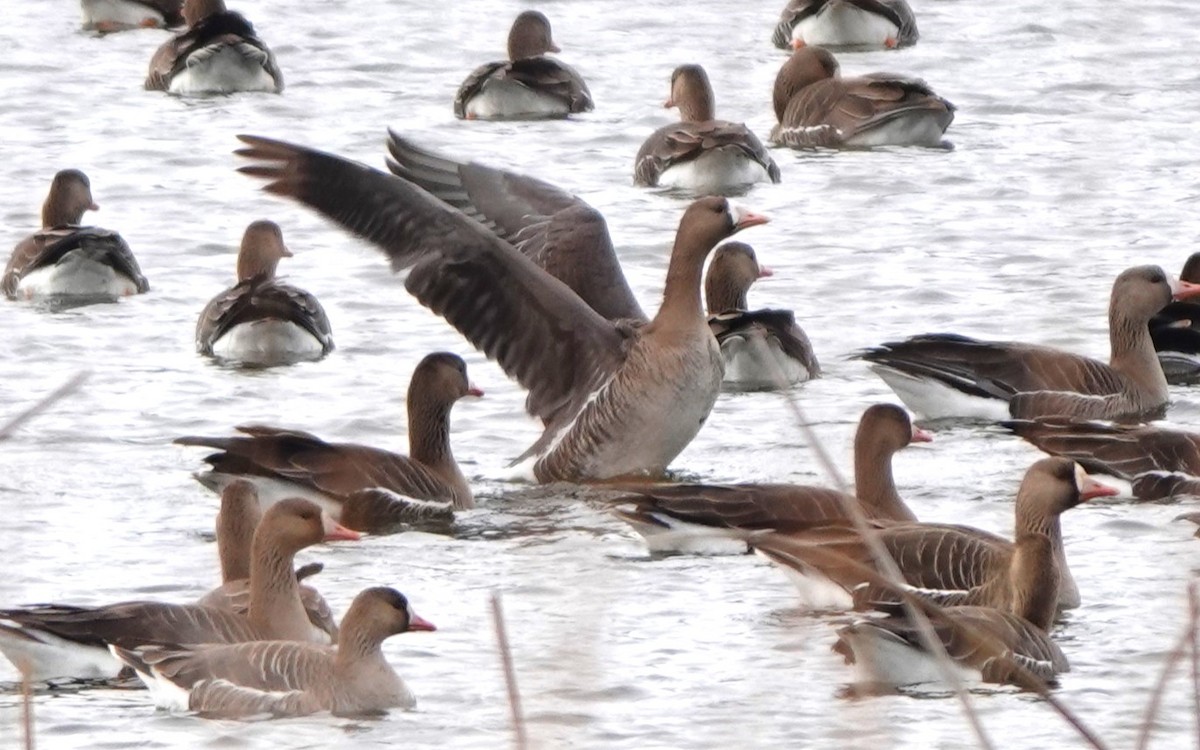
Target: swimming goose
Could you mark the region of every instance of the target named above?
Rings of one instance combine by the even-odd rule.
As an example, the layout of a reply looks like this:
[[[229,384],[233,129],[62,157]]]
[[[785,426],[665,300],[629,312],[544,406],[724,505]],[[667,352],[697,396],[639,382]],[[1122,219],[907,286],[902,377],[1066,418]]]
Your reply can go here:
[[[704,260],[719,241],[767,220],[715,196],[694,201],[682,217],[669,263],[662,304],[655,318],[641,327],[606,320],[572,291],[492,231],[408,181],[326,153],[260,137],[240,136],[250,146],[238,152],[257,162],[240,170],[269,180],[266,190],[296,199],[378,245],[397,270],[412,267],[404,285],[421,302],[438,313],[530,391],[525,408],[546,425],[542,437],[518,459],[537,481],[601,480],[631,474],[660,473],[699,431],[716,398],[724,371],[720,352],[701,309],[700,284]]]
[[[324,310],[314,295],[276,279],[276,268],[280,259],[293,255],[284,244],[279,226],[272,221],[260,220],[250,224],[244,232],[237,260],[237,284],[219,294],[207,303],[198,320],[196,331],[196,344],[198,352],[225,361],[249,365],[266,366],[319,359],[334,348],[330,325]]]
[[[130,647],[148,643],[225,643],[269,639],[308,640],[314,632],[300,598],[292,559],[299,550],[322,541],[357,539],[359,535],[336,524],[313,503],[295,497],[268,510],[254,535],[249,609],[245,616],[222,609],[194,604],[174,604],[152,601],[132,601],[95,607],[50,604],[0,610],[0,651],[32,682],[58,678],[107,679],[117,676],[121,666],[107,650],[108,643]]]
[[[883,526],[875,534],[892,556],[905,582],[926,597],[944,604],[978,604],[1004,606],[1005,584],[1013,565],[1013,543],[997,535],[968,526],[936,523],[906,523]],[[1044,458],[1033,464],[1023,478],[1015,503],[1015,538],[1028,534],[1043,534],[1049,539],[1060,578],[1057,589],[1061,608],[1074,608],[1080,605],[1079,591],[1068,566],[1062,544],[1060,514],[1094,497],[1116,495],[1116,490],[1091,478],[1080,465],[1062,458]],[[828,590],[826,581],[842,588],[845,594],[835,598],[838,607],[876,603],[879,593],[869,590],[857,590],[864,580],[855,569],[826,564],[823,558],[815,558],[811,564],[796,564],[804,557],[795,553],[788,559],[776,559],[767,548],[758,548],[788,571],[799,575],[803,590]],[[863,565],[872,565],[870,549],[853,528],[843,523],[788,532],[799,543],[817,546]]]
[[[183,0],[81,0],[83,29],[107,33],[137,28],[161,28],[175,26],[185,23],[182,13]]]
[[[660,127],[646,139],[635,158],[634,184],[648,187],[665,186],[684,188],[698,194],[728,194],[742,190],[757,182],[780,182],[779,168],[756,135],[743,124],[716,119],[714,94],[705,70],[698,64],[678,66],[672,73],[670,95],[663,107],[678,107],[681,121]]]
[[[1050,418],[1034,420],[1010,420],[1001,424],[1044,452],[1076,461],[1091,471],[1108,474],[1131,482],[1134,496],[1141,501],[1161,501],[1180,495],[1193,495],[1200,491],[1200,434],[1156,424],[1136,424],[1124,425],[1092,421]]]
[[[772,42],[776,47],[787,50],[796,46],[817,45],[828,47],[895,49],[915,44],[919,37],[915,17],[906,0],[789,0],[773,33]]]
[[[160,707],[195,712],[210,718],[232,719],[260,716],[298,716],[327,710],[338,716],[376,714],[391,708],[412,709],[416,699],[383,655],[381,643],[390,636],[411,631],[435,631],[436,627],[415,613],[405,597],[393,588],[377,587],[364,590],[353,601],[342,623],[343,640],[336,647],[285,641],[268,641],[218,645],[113,647],[113,653],[147,684]]]
[[[773,143],[794,148],[908,146],[948,148],[942,137],[954,117],[955,106],[938,95],[921,79],[889,73],[877,73],[851,78],[840,77],[838,62],[830,52],[820,47],[804,47],[795,51],[780,69],[774,84],[773,102],[777,123],[769,137]]]
[[[181,95],[225,94],[243,91],[282,92],[283,77],[272,52],[256,34],[253,26],[241,14],[226,10],[224,0],[185,0],[183,12],[188,28],[161,45],[152,58],[145,84],[146,90],[158,90]]]
[[[773,275],[770,269],[759,264],[752,247],[742,242],[728,242],[717,248],[706,274],[705,297],[710,326],[721,348],[725,361],[724,387],[735,390],[769,390],[781,388],[821,376],[820,367],[807,336],[797,324],[792,311],[768,309],[748,311],[747,292],[756,280]]]
[[[952,334],[926,334],[868,349],[859,354],[912,410],[925,418],[964,417],[991,419],[1067,416],[1083,419],[1143,418],[1166,410],[1168,386],[1148,335],[1147,321],[1172,299],[1186,299],[1200,294],[1200,285],[1174,281],[1157,266],[1136,266],[1121,273],[1114,282],[1109,306],[1110,364],[1047,347],[1021,343],[983,341]]]
[[[635,494],[616,499],[615,504],[633,506],[619,508],[614,512],[645,538],[650,551],[746,552],[743,540],[736,545],[710,544],[719,529],[759,530],[764,529],[789,530],[828,522],[847,521],[844,501],[856,503],[869,519],[888,521],[913,521],[917,519],[896,491],[891,463],[894,453],[914,442],[929,442],[933,436],[913,425],[904,409],[887,403],[870,406],[861,417],[854,439],[855,497],[848,497],[835,490],[813,486],[782,484],[705,485],[695,484],[621,485]]]
[[[0,288],[9,299],[46,299],[89,301],[107,301],[148,291],[149,285],[129,247],[117,232],[94,227],[79,226],[85,211],[99,209],[92,197],[89,178],[81,171],[74,168],[56,172],[42,210],[42,229],[17,244],[0,279]]]
[[[326,442],[307,432],[255,425],[236,428],[244,435],[224,438],[191,436],[175,439],[177,444],[204,446],[221,451],[204,458],[211,470],[196,476],[201,483],[219,493],[233,480],[243,478],[255,485],[261,502],[268,505],[286,497],[301,496],[317,502],[344,525],[353,524],[358,530],[375,532],[396,522],[397,505],[412,505],[415,516],[438,513],[433,509],[421,510],[427,500],[458,509],[474,508],[472,492],[454,458],[449,441],[449,414],[455,402],[466,396],[482,397],[483,392],[469,383],[464,360],[451,353],[433,353],[423,358],[413,373],[407,395],[409,457],[365,445]],[[346,500],[360,490],[377,488],[395,493],[390,502],[381,502],[378,494],[357,496],[349,502],[356,508],[347,513]]]
[[[524,11],[515,20],[508,36],[508,59],[489,63],[476,68],[460,86],[454,101],[454,114],[461,119],[513,119],[556,118],[592,110],[594,106],[588,87],[577,71],[545,53],[561,51],[552,39],[550,23],[545,15],[537,11]]]
[[[226,609],[244,615],[248,613],[250,598],[250,577],[253,537],[262,516],[257,494],[252,483],[237,479],[227,485],[221,495],[221,505],[216,522],[216,538],[222,574],[222,584],[199,599],[197,604]],[[299,589],[300,597],[314,632],[311,641],[337,643],[337,623],[325,598],[311,586],[300,584]],[[323,564],[308,564],[296,572],[297,580],[301,581],[323,569]]]
[[[1174,300],[1151,318],[1149,325],[1150,335],[1168,383],[1182,385],[1189,385],[1200,382],[1200,303]],[[1200,251],[1189,256],[1179,276],[1180,280],[1192,283],[1200,283]]]
[[[1053,683],[1059,673],[1069,671],[1069,662],[1048,633],[1056,613],[1058,571],[1050,540],[1043,534],[1032,533],[1019,536],[1015,545],[1011,573],[1002,579],[1005,607],[966,605],[927,610],[935,633],[962,676],[990,683],[1013,684],[1036,690],[1040,683]],[[834,651],[843,655],[847,663],[855,664],[861,681],[892,686],[942,681],[942,674],[905,611],[895,606],[888,606],[889,617],[865,619],[840,629]]]

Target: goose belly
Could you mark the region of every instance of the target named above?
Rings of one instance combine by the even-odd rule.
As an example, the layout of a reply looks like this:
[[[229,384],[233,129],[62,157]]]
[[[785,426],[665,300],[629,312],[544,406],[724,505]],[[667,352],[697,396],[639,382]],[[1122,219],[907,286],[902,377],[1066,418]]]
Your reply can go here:
[[[973,418],[997,421],[1009,418],[1008,403],[1004,400],[971,395],[936,380],[916,377],[892,368],[880,365],[870,366],[897,395],[909,409],[924,419],[961,418]]]
[[[732,537],[724,529],[686,522],[665,514],[651,512],[648,519],[622,513],[617,514],[643,538],[650,552],[660,554],[728,555],[747,554],[749,545],[743,540]]]
[[[0,620],[0,651],[32,682],[73,679],[78,680],[115,679],[123,667],[108,651],[107,647],[83,645],[42,631],[29,629],[8,621]]]
[[[658,186],[679,188],[702,194],[722,194],[759,182],[770,182],[770,177],[763,165],[748,156],[740,149],[733,147],[721,147],[705,151],[697,158],[674,164],[659,175]]]
[[[721,349],[725,362],[725,374],[723,384],[727,390],[767,390],[781,388],[808,380],[810,376],[808,369],[800,362],[784,353],[777,339],[759,333],[745,336],[730,336],[721,342]]]
[[[914,647],[886,629],[876,627],[868,621],[861,621],[840,631],[837,649],[847,648],[853,655],[846,658],[855,665],[856,681],[897,686],[925,683],[942,683],[944,679],[936,661],[930,653]],[[956,662],[953,667],[962,680],[976,682],[981,680],[980,670],[965,668]]]
[[[111,266],[94,260],[79,252],[67,253],[56,265],[36,269],[23,277],[18,284],[17,297],[28,299],[40,299],[50,297],[77,297],[105,299],[113,299],[138,293],[137,285],[132,279],[118,272]]]
[[[100,26],[124,28],[147,27],[162,27],[166,26],[164,16],[152,7],[129,0],[83,0],[81,5],[83,25],[85,29],[92,29]]]
[[[821,11],[802,20],[793,28],[792,39],[801,41],[805,44],[833,47],[846,46],[864,46],[887,47],[890,39],[893,45],[898,38],[899,27],[883,16],[865,10],[851,3],[832,0]]]
[[[195,51],[188,57],[185,67],[172,77],[167,91],[180,95],[215,94],[239,92],[275,92],[279,90],[279,84],[266,68],[269,58],[263,50],[250,44],[242,42],[233,44],[225,43],[214,44]]]
[[[889,120],[881,125],[856,133],[844,141],[844,145],[855,147],[905,146],[942,147],[943,143],[942,137],[949,122],[948,113],[923,110],[912,110]]]
[[[530,88],[517,82],[501,79],[490,79],[483,84],[479,93],[469,99],[464,108],[468,119],[549,118],[567,116],[570,112],[568,103],[562,99]]]
[[[814,568],[799,570],[790,566],[777,564],[796,588],[800,605],[814,611],[847,610],[852,608],[853,600],[849,591]],[[769,556],[758,554],[769,560]]]
[[[316,503],[335,520],[339,520],[343,503],[307,485],[268,477],[253,475],[235,475],[210,471],[197,474],[196,478],[207,487],[218,493],[223,492],[225,486],[236,479],[243,479],[253,484],[257,492],[261,509],[264,512],[274,504],[284,499],[295,497],[301,497]]]
[[[213,356],[222,360],[239,362],[250,365],[267,366],[320,359],[324,354],[323,344],[308,331],[292,322],[274,319],[262,319],[236,325],[212,345]]]

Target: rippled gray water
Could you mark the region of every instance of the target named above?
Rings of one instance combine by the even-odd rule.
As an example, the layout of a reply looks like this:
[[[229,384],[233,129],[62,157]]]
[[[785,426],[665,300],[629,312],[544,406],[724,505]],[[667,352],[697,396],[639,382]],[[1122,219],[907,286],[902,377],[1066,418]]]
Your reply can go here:
[[[157,713],[141,691],[39,694],[35,705],[40,747],[503,747],[509,740],[506,700],[486,609],[489,592],[502,591],[532,737],[544,748],[960,747],[971,739],[954,700],[900,696],[851,702],[838,696],[851,673],[829,649],[839,617],[802,614],[786,578],[756,557],[649,559],[637,538],[572,487],[530,488],[504,483],[504,464],[537,436],[517,387],[408,295],[375,251],[235,172],[236,132],[282,137],[381,165],[388,125],[446,153],[530,172],[577,192],[604,212],[635,291],[653,309],[682,199],[630,187],[633,156],[643,137],[672,116],[659,108],[674,64],[699,61],[709,69],[722,116],[770,129],[769,87],[783,56],[768,44],[779,2],[543,2],[565,58],[588,78],[598,110],[571,122],[466,124],[451,117],[453,91],[472,66],[501,55],[509,21],[527,4],[490,1],[427,3],[236,1],[275,50],[289,86],[283,95],[182,100],[140,90],[147,62],[165,32],[143,31],[99,38],[79,32],[74,2],[59,0],[8,7],[0,65],[0,212],[9,244],[33,229],[51,174],[70,165],[87,171],[102,210],[88,220],[124,233],[154,288],[139,299],[51,314],[13,303],[0,305],[0,416],[13,413],[79,369],[92,372],[85,390],[30,425],[0,452],[0,516],[5,519],[0,605],[52,600],[92,604],[145,595],[183,601],[205,590],[218,576],[210,534],[216,501],[189,478],[203,453],[170,445],[181,433],[222,434],[246,420],[291,425],[328,437],[406,449],[403,393],[418,358],[435,348],[462,352],[487,398],[455,407],[453,446],[483,503],[455,539],[411,534],[316,550],[303,557],[326,561],[321,587],[339,611],[365,585],[397,585],[440,631],[393,638],[386,650],[419,698],[419,710],[368,723],[319,717],[246,726]],[[1200,234],[1195,37],[1200,11],[1188,0],[1122,4],[913,0],[923,40],[902,52],[841,55],[846,75],[886,68],[923,76],[960,109],[949,133],[954,152],[776,153],[784,183],[756,188],[743,201],[774,221],[743,236],[778,274],[752,291],[752,304],[794,308],[817,348],[827,376],[798,390],[802,407],[844,467],[858,412],[891,393],[847,352],[893,337],[936,329],[1045,342],[1104,357],[1107,351],[1104,311],[1112,278],[1126,266],[1154,261],[1176,271]],[[1172,507],[1110,503],[1073,511],[1064,521],[1068,553],[1085,602],[1057,631],[1074,668],[1057,693],[1113,745],[1130,745],[1161,662],[1182,626],[1183,591],[1200,549]],[[191,336],[198,309],[233,278],[234,250],[246,223],[276,219],[296,256],[282,270],[325,302],[339,348],[327,361],[259,373],[220,369],[193,354]],[[906,451],[896,462],[901,490],[922,519],[959,521],[1008,532],[1014,489],[1036,451],[993,429],[941,425],[935,443]],[[722,396],[708,425],[674,465],[683,474],[710,480],[825,481],[778,394]],[[976,703],[991,734],[1011,747],[1073,746],[1072,735],[1041,701],[1003,689],[979,693]],[[1168,691],[1159,747],[1190,743],[1195,719],[1182,680]],[[18,741],[17,696],[0,693],[0,746]],[[1195,424],[1197,395],[1176,389],[1173,418]]]

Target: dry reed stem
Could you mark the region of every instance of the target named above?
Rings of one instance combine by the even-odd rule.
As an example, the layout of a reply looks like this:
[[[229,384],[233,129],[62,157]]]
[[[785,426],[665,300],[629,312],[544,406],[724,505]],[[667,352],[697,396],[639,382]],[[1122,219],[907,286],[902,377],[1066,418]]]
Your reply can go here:
[[[1193,696],[1193,717],[1197,723],[1197,744],[1200,748],[1200,636],[1200,618],[1193,617],[1190,641]],[[1194,585],[1188,588],[1189,602],[1193,612],[1200,611],[1200,605],[1197,601],[1197,592]]]
[[[55,403],[76,391],[88,377],[88,371],[81,371],[32,406],[15,416],[0,428],[0,441],[8,439],[13,433],[27,422],[45,411]]]
[[[512,656],[501,605],[500,596],[496,591],[491,594],[491,606],[495,631],[503,668],[515,739],[515,747],[519,750],[527,750],[528,740]]]
[[[1197,584],[1194,579],[1188,586],[1188,596],[1189,608],[1187,625],[1168,655],[1150,698],[1140,729],[1136,746],[1137,750],[1144,750],[1148,747],[1154,721],[1160,707],[1166,684],[1175,668],[1183,658],[1183,654],[1195,637],[1195,631],[1200,621],[1200,599],[1197,595]]]
[[[26,670],[22,670],[22,724],[24,739],[23,745],[26,750],[35,750],[35,738],[32,693],[32,686]]]

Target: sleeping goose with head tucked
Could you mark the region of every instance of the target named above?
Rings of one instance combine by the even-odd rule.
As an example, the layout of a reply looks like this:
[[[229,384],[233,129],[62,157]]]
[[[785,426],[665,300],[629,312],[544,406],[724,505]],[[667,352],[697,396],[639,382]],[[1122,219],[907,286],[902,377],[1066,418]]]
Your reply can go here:
[[[719,241],[767,220],[715,196],[692,202],[680,220],[667,271],[662,303],[654,318],[641,326],[606,319],[576,293],[492,230],[409,181],[320,151],[259,137],[240,136],[250,146],[238,152],[256,162],[241,171],[267,179],[267,191],[297,199],[380,247],[397,270],[411,268],[404,285],[418,300],[442,316],[530,391],[526,410],[543,421],[544,433],[516,462],[527,461],[526,470],[539,481],[589,481],[633,474],[660,474],[698,432],[716,400],[723,374],[723,360],[702,309],[700,289],[704,261]]]

